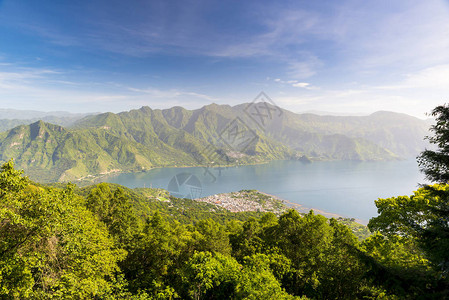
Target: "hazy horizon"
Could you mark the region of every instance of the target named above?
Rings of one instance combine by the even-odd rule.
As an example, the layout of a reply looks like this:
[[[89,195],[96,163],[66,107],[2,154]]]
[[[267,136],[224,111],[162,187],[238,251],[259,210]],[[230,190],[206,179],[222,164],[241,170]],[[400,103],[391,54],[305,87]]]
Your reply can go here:
[[[76,112],[56,110],[51,111],[37,110],[32,110],[9,108],[0,107],[0,119],[22,119],[39,118],[39,116],[34,117],[33,114],[42,114],[42,117],[46,116],[69,115],[90,115],[106,113],[110,112],[115,114],[123,112],[127,112],[131,110],[137,110],[143,107],[149,107],[152,109],[159,109],[161,110],[170,109],[177,106],[163,107],[152,107],[148,105],[132,108],[128,110],[112,111],[108,110],[91,112]],[[292,111],[286,108],[286,110],[290,111],[297,114],[313,114],[321,116],[345,116],[349,117],[362,116],[368,116],[375,113],[384,111],[389,112],[401,114],[407,114],[403,112],[381,110],[370,112],[365,113],[359,112],[337,112],[316,110],[298,111]],[[7,113],[10,112],[14,112],[18,113],[23,112],[29,113],[23,117],[18,118],[14,115],[13,117],[3,115],[2,113]],[[415,117],[422,120],[426,120],[432,118],[429,116],[424,117],[420,116],[409,115]],[[189,108],[189,110],[195,110],[211,104],[216,104],[218,103],[208,103],[210,104],[205,104],[199,107]],[[230,106],[235,106],[242,105],[247,103],[241,103]],[[229,104],[217,104],[219,105],[227,105]],[[285,109],[284,107],[279,106],[280,108]]]

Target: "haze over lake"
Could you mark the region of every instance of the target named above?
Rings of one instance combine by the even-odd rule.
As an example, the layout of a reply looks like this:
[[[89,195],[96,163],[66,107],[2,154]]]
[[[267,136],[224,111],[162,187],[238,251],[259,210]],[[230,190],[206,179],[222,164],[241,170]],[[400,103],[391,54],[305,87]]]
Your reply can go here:
[[[377,198],[384,198],[401,195],[411,195],[413,191],[417,189],[418,183],[424,183],[424,176],[419,172],[417,163],[414,159],[404,161],[359,162],[353,161],[324,161],[307,164],[297,161],[273,161],[268,164],[209,169],[213,175],[208,174],[204,168],[165,168],[155,169],[142,173],[120,174],[106,178],[106,181],[121,184],[130,188],[141,187],[155,187],[167,189],[170,181],[185,177],[179,174],[195,175],[200,182],[201,187],[193,193],[194,197],[202,197],[214,194],[236,191],[243,189],[255,189],[310,208],[314,208],[348,217],[354,217],[365,222],[378,214],[374,202]],[[184,190],[184,195],[188,195],[188,191]],[[179,193],[183,193],[182,186]]]

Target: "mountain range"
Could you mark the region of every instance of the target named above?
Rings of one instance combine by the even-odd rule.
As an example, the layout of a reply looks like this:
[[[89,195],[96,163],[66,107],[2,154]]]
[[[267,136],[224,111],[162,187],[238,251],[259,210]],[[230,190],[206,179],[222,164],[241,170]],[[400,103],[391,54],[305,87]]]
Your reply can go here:
[[[30,110],[0,109],[0,132],[8,130],[20,125],[26,125],[42,120],[46,122],[63,126],[69,126],[78,120],[86,116],[90,115],[99,114],[97,113],[72,113],[63,111],[45,112]]]
[[[388,112],[377,112],[367,116],[323,116],[312,114],[297,114],[264,102],[260,103],[248,103],[235,106],[211,104],[195,110],[188,110],[181,107],[160,110],[147,107],[120,113],[106,113],[87,115],[66,115],[52,116],[53,120],[17,120],[23,124],[12,128],[12,120],[0,120],[0,128],[9,128],[0,133],[0,162],[14,157],[17,167],[22,169],[32,178],[43,182],[58,181],[70,181],[113,172],[131,172],[147,170],[155,167],[221,165],[260,163],[277,159],[300,159],[305,161],[322,160],[390,160],[414,157],[427,146],[424,137],[428,132],[430,122],[403,114]]]

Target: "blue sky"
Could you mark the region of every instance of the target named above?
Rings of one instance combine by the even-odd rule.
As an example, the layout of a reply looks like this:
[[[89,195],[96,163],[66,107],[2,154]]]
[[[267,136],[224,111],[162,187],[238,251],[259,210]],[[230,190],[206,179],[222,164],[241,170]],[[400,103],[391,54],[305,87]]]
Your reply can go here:
[[[92,0],[88,1],[0,0],[0,108],[28,109],[49,111],[60,110],[75,112],[110,111],[117,112],[141,107],[164,108],[180,105],[189,108],[198,108],[213,102],[232,105],[251,101],[264,90],[279,106],[298,112],[313,110],[350,113],[370,113],[381,109],[407,113],[420,117],[437,105],[449,101],[449,2],[433,0],[379,1],[141,1]]]

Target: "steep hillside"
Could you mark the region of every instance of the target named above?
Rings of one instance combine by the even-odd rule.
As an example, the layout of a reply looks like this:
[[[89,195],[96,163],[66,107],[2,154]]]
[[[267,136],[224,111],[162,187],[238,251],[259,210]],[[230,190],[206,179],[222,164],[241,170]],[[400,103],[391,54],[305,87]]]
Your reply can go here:
[[[28,175],[41,181],[67,181],[89,176],[114,172],[139,171],[162,166],[190,166],[258,163],[275,159],[293,159],[305,156],[311,159],[328,160],[389,160],[414,156],[424,148],[423,138],[430,123],[405,115],[387,112],[380,112],[364,117],[347,117],[319,116],[311,114],[297,114],[271,106],[265,106],[263,126],[247,110],[249,104],[235,106],[211,104],[196,110],[187,110],[181,107],[160,110],[147,107],[120,113],[105,113],[84,117],[67,128],[39,121],[29,125],[21,125],[10,130],[0,133],[0,161],[14,158],[18,167],[23,168]],[[272,116],[269,110],[276,111]]]
[[[423,138],[428,132],[429,126],[427,122],[423,120],[403,114],[388,112],[377,112],[368,116],[358,117],[319,116],[307,114],[295,116],[297,120],[312,130],[319,133],[326,134],[334,133],[343,134],[350,137],[361,138],[370,141],[403,158],[415,157],[427,144]]]
[[[94,128],[96,129],[70,131],[59,126],[46,123],[40,121],[27,126],[23,125],[2,134],[0,145],[1,160],[5,161],[11,158],[15,159],[17,165],[24,169],[27,174],[33,178],[38,178],[42,181],[64,181],[73,180],[93,174],[103,174],[122,171],[139,171],[156,166],[172,166],[180,162],[194,165],[193,159],[180,151],[166,147],[162,150],[155,147],[151,148],[122,136],[110,133],[107,128]]]
[[[186,154],[193,156],[197,164],[206,163],[211,160],[210,156],[214,156],[214,161],[218,163],[224,163],[232,161],[234,152],[240,152],[241,162],[254,162],[263,160],[288,158],[296,153],[289,148],[277,141],[251,131],[245,131],[251,141],[244,147],[235,145],[225,137],[228,132],[226,130],[234,119],[230,105],[227,113],[217,112],[224,106],[210,105],[194,111],[190,111],[177,107],[167,110],[153,110],[148,107],[143,107],[137,110],[115,114],[110,113],[87,117],[77,122],[72,128],[77,129],[107,128],[112,133],[126,138],[148,147],[163,151],[167,148],[176,150],[179,157]],[[207,150],[208,145],[214,146],[214,154],[210,155]]]
[[[345,137],[351,138],[366,145],[374,144],[384,150],[372,148],[371,153],[388,153],[399,158],[407,158],[414,157],[422,151],[429,144],[423,139],[428,133],[430,124],[429,120],[423,120],[404,114],[380,111],[367,116],[323,116],[312,114],[298,114],[267,104],[268,108],[281,110],[281,116],[265,118],[264,133],[265,134],[282,143],[301,151],[308,149],[312,150],[311,143],[325,141],[326,149],[333,149],[336,145],[346,144]],[[243,104],[233,107],[236,114],[246,109],[250,104]],[[336,159],[343,159],[341,155],[327,151],[324,155]],[[248,123],[253,122],[243,116]],[[328,148],[330,144],[334,146]],[[314,155],[310,151],[309,155]]]

